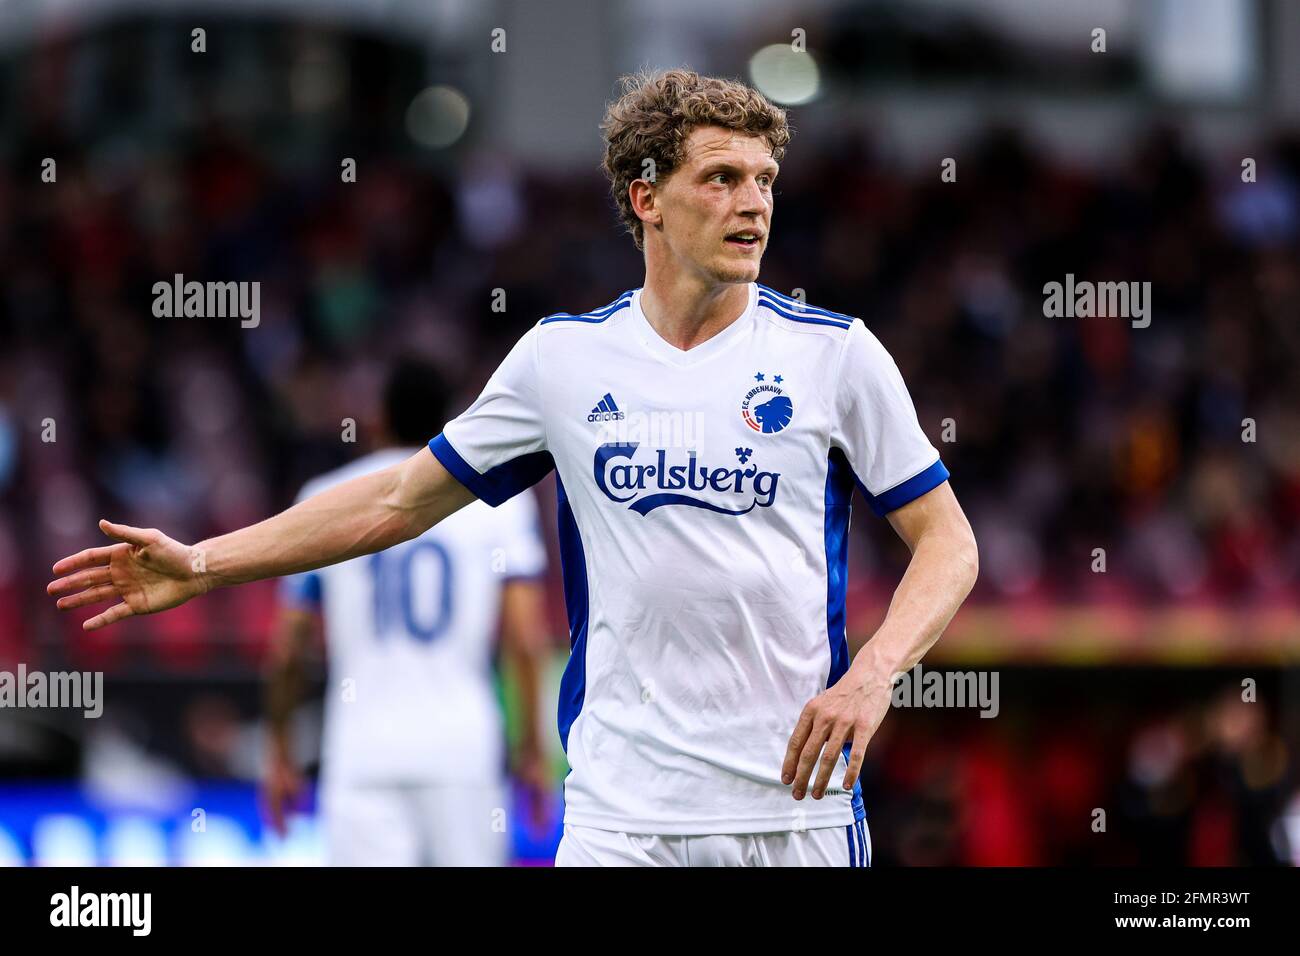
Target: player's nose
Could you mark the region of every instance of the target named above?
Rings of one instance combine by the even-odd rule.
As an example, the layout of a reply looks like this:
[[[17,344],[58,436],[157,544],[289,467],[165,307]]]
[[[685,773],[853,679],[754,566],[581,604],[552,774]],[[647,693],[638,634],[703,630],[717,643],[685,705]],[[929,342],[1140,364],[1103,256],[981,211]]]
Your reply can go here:
[[[736,204],[735,211],[738,215],[749,216],[760,216],[765,214],[769,207],[768,198],[755,179],[751,177],[745,181],[735,193]]]

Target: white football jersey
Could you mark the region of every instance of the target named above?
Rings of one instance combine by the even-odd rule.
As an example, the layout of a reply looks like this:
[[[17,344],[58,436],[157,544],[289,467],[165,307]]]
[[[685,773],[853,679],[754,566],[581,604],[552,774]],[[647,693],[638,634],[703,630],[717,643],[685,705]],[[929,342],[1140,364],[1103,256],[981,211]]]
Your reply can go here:
[[[949,476],[923,432],[895,363],[863,323],[750,284],[748,305],[740,319],[700,345],[682,352],[658,335],[642,313],[638,289],[593,312],[546,317],[522,337],[472,406],[429,443],[436,457],[467,487],[490,504],[501,504],[554,468],[558,476],[559,528],[572,651],[561,689],[558,724],[572,770],[565,784],[567,824],[652,834],[724,834],[849,825],[863,816],[859,787],[845,793],[835,777],[824,799],[796,802],[779,777],[788,739],[802,707],[846,672],[845,604],[850,500],[855,482],[882,516],[936,487]]]
[[[535,497],[527,492],[497,510],[475,501],[416,538],[387,550],[284,579],[281,597],[294,606],[320,608],[324,619],[329,677],[325,698],[322,775],[327,784],[487,784],[499,781],[505,770],[504,729],[492,680],[493,647],[499,624],[502,588],[513,577],[535,578],[545,572],[545,549],[539,533]],[[397,464],[419,449],[389,449],[370,454],[304,485],[299,501],[349,479]]]

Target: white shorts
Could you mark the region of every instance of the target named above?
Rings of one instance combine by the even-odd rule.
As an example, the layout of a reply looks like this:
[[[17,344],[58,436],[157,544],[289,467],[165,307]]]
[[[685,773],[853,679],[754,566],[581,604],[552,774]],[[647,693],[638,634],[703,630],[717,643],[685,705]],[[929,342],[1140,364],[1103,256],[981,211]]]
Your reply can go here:
[[[862,820],[852,825],[783,832],[723,835],[677,836],[631,834],[566,824],[555,862],[555,866],[789,866],[868,867],[871,860],[871,840],[866,821]]]
[[[510,860],[510,844],[505,786],[357,786],[329,785],[322,790],[322,810],[327,864],[336,866],[505,866]]]

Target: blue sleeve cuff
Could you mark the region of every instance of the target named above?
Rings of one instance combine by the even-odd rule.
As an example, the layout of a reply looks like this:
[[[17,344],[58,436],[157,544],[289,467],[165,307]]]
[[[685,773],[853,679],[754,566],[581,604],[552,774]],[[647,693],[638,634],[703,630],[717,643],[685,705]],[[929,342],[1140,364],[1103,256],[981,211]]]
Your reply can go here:
[[[919,473],[877,496],[871,495],[859,480],[859,486],[873,511],[882,517],[920,497],[949,479],[950,474],[940,459]]]
[[[443,466],[463,485],[479,499],[494,507],[498,506],[544,478],[554,467],[552,456],[545,451],[528,454],[497,466],[482,474],[465,461],[446,438],[445,434],[441,433],[429,441],[431,451]]]

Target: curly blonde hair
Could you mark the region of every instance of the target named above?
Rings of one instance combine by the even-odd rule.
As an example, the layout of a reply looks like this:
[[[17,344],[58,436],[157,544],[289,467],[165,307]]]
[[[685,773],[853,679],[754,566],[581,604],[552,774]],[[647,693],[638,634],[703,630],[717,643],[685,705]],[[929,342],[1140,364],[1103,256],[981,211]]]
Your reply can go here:
[[[703,76],[693,71],[681,69],[655,73],[645,72],[621,78],[622,96],[608,106],[601,127],[605,140],[604,167],[621,220],[631,234],[638,249],[643,249],[644,227],[632,208],[628,192],[631,182],[643,177],[645,160],[653,160],[656,180],[667,176],[685,160],[685,142],[696,127],[717,126],[748,135],[764,137],[770,146],[773,159],[780,163],[792,134],[785,112],[749,86],[736,81]]]

